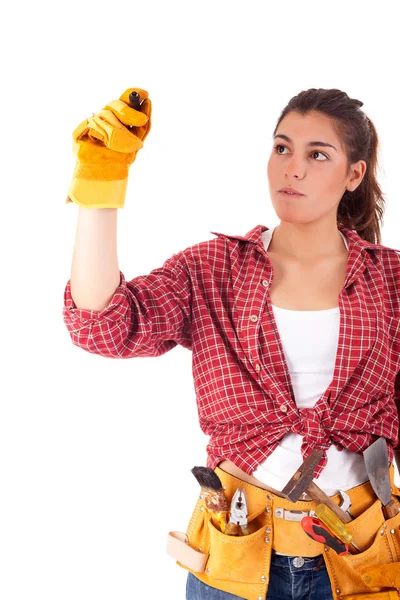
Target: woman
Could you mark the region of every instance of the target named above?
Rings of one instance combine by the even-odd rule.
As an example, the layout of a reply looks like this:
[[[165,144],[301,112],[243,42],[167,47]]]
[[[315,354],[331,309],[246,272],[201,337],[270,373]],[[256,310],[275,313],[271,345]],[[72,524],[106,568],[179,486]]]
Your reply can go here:
[[[112,357],[159,356],[179,344],[193,351],[193,374],[201,428],[209,437],[207,465],[219,475],[229,498],[240,483],[248,494],[250,536],[233,539],[214,529],[200,495],[188,528],[186,547],[209,559],[201,571],[181,561],[188,570],[186,600],[245,598],[329,600],[393,584],[370,572],[368,582],[359,574],[360,568],[396,562],[400,557],[384,555],[387,544],[374,542],[385,517],[369,483],[362,452],[381,436],[387,440],[393,494],[400,493],[393,481],[394,450],[398,445],[399,367],[400,257],[396,250],[381,245],[379,224],[385,204],[376,177],[378,139],[374,125],[360,109],[363,104],[337,89],[307,89],[291,99],[277,121],[268,169],[271,202],[281,223],[273,229],[258,225],[244,236],[222,234],[179,252],[149,274],[126,282],[116,258],[116,208],[123,208],[129,167],[150,129],[151,104],[146,91],[131,87],[120,98],[74,130],[77,164],[67,200],[81,206],[71,276],[65,290],[64,320],[74,344],[90,352]],[[306,493],[296,502],[288,502],[281,490],[314,448],[324,453],[314,472],[314,480],[337,505],[345,493],[352,503],[353,537],[361,553],[355,563],[307,536],[297,515],[308,514],[318,506]],[[129,107],[132,90],[144,99],[139,111]],[[389,522],[397,538],[400,522]]]

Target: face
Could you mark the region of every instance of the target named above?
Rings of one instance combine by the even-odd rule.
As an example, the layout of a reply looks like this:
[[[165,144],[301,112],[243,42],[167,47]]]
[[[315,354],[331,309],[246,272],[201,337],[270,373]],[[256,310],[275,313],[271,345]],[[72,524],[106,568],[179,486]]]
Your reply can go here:
[[[330,217],[336,223],[337,208],[346,189],[353,191],[360,184],[366,169],[365,160],[352,165],[347,174],[347,159],[344,148],[329,118],[321,113],[315,111],[302,116],[296,112],[290,112],[282,120],[277,129],[268,163],[268,177],[271,201],[278,217],[283,221],[306,223]],[[291,196],[278,191],[284,187],[292,187],[301,192],[303,196]],[[321,143],[308,145],[312,142],[322,142],[332,146],[325,146]],[[280,135],[285,136],[291,140],[283,139]]]

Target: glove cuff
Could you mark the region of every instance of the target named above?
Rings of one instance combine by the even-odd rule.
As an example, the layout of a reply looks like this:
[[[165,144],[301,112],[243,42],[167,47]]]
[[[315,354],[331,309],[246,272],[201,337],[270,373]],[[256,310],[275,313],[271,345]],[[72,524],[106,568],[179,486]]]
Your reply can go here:
[[[86,208],[124,208],[128,179],[122,179],[106,181],[99,181],[83,179],[78,179],[74,177],[70,186],[66,203],[75,203],[80,206]]]
[[[73,178],[89,180],[102,181],[125,180],[128,176],[130,164],[116,163],[112,163],[100,165],[101,164],[82,164],[78,161],[76,161]]]

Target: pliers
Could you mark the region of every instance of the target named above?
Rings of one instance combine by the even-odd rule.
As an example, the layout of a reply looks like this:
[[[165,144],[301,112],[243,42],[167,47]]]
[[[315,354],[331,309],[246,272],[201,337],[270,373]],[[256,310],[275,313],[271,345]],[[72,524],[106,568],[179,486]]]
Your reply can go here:
[[[243,487],[238,487],[232,499],[230,509],[230,516],[228,524],[227,524],[225,533],[229,535],[249,535],[248,524],[248,510],[245,492]]]

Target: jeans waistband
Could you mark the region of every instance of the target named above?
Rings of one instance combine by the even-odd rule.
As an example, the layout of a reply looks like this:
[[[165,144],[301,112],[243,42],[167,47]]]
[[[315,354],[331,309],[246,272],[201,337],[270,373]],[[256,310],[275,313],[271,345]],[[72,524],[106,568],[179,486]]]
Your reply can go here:
[[[272,549],[271,560],[271,564],[280,567],[289,569],[292,572],[296,572],[306,570],[314,570],[319,567],[325,564],[324,558],[322,554],[312,557],[306,557],[290,555],[284,555],[273,550]]]

